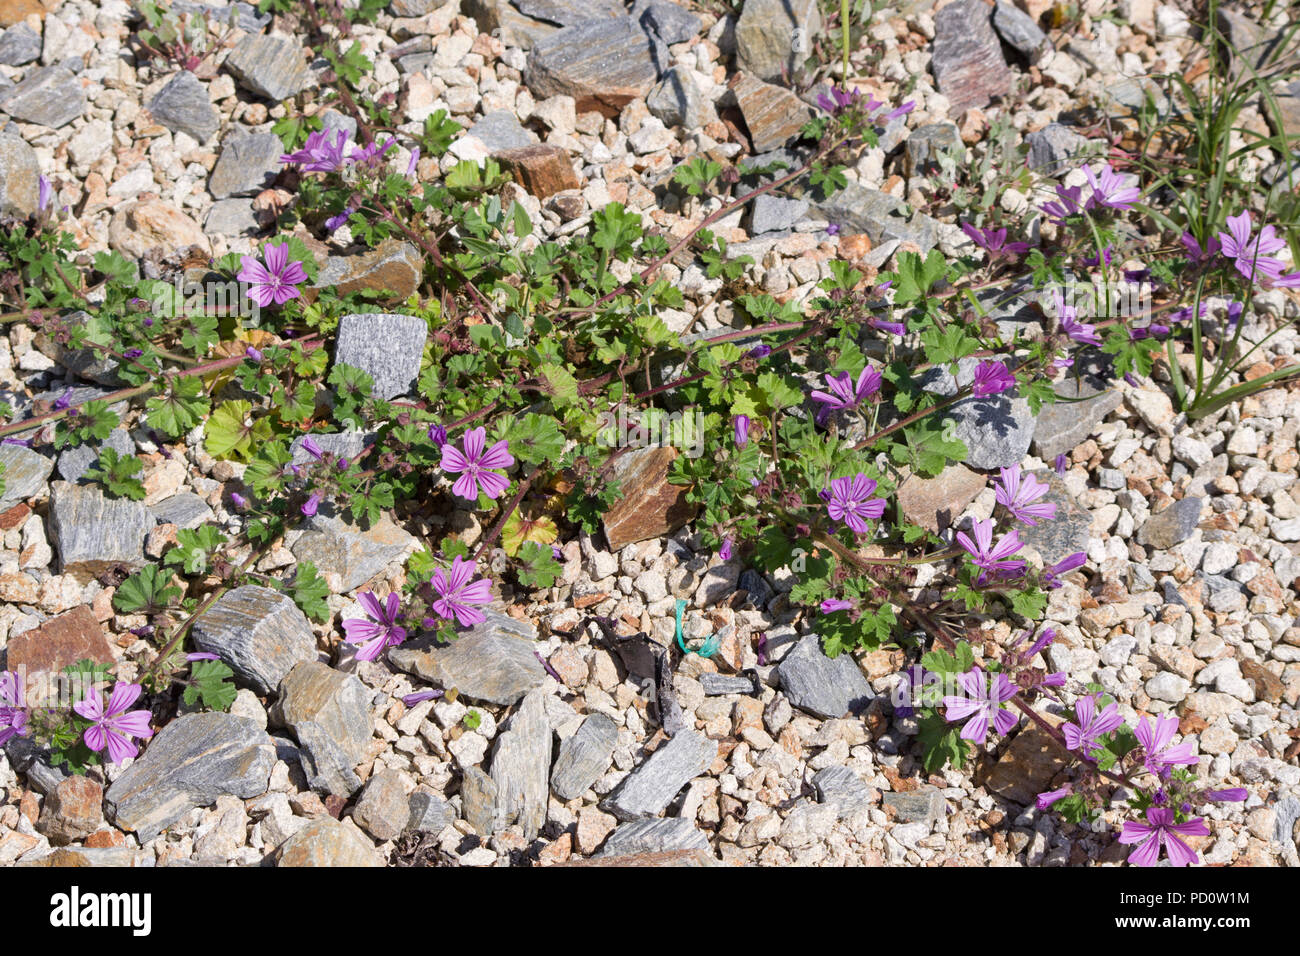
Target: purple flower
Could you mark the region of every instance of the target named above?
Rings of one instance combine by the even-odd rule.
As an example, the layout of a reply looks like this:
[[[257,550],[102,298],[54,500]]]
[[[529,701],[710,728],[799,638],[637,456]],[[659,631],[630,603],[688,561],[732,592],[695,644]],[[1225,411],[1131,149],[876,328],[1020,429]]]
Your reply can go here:
[[[1112,246],[1108,244],[1103,249],[1100,254],[1081,259],[1083,265],[1089,267],[1094,267],[1103,264],[1107,266],[1111,264],[1113,256]]]
[[[1021,559],[1011,559],[1010,556],[1020,550],[1023,544],[1019,539],[1017,532],[1013,530],[1000,538],[995,546],[992,540],[994,525],[992,519],[974,522],[973,526],[974,540],[963,532],[958,532],[956,538],[961,545],[971,556],[974,563],[987,572],[1014,572],[1023,569],[1025,562]]]
[[[1050,520],[1055,517],[1056,505],[1050,502],[1038,502],[1049,490],[1049,485],[1039,481],[1031,474],[1022,474],[1019,464],[1000,468],[1000,477],[995,484],[995,498],[1015,519],[1035,528],[1040,520]]]
[[[829,516],[836,521],[845,521],[852,530],[860,534],[868,530],[866,519],[877,519],[882,516],[885,506],[884,499],[870,498],[878,483],[859,473],[852,478],[844,477],[831,480],[827,508]]]
[[[1131,210],[1134,202],[1140,198],[1141,192],[1137,186],[1125,186],[1125,177],[1115,172],[1108,163],[1098,177],[1090,167],[1084,167],[1083,171],[1092,190],[1092,194],[1088,200],[1086,208],[1091,209],[1102,207],[1118,210]]]
[[[236,492],[231,492],[231,500],[237,510],[242,511],[246,510],[249,506],[249,500],[242,495]]]
[[[42,175],[38,175],[38,213],[44,213],[51,203],[53,196],[53,186],[49,179]]]
[[[416,174],[417,165],[420,157],[420,149],[417,145],[411,153],[407,168],[406,175],[409,179]]]
[[[92,689],[87,697],[73,705],[73,711],[93,723],[83,734],[84,743],[92,750],[98,752],[107,748],[109,763],[119,763],[138,754],[138,747],[129,739],[133,737],[144,739],[154,735],[150,725],[151,712],[146,709],[126,712],[142,693],[142,685],[117,682],[105,707],[99,692]]]
[[[405,695],[401,699],[404,705],[409,708],[415,706],[423,701],[441,698],[445,692],[439,688]]]
[[[348,157],[348,161],[358,166],[365,166],[373,169],[378,167],[385,153],[396,145],[395,137],[390,136],[381,147],[377,140],[367,146],[355,149],[352,154]]]
[[[1153,726],[1144,717],[1135,728],[1135,733],[1145,752],[1144,764],[1150,772],[1159,775],[1167,768],[1177,765],[1195,765],[1198,761],[1190,741],[1185,741],[1175,746],[1170,746],[1174,734],[1178,726],[1178,718],[1171,715],[1165,717],[1155,716]]]
[[[1146,810],[1147,823],[1129,821],[1125,822],[1118,840],[1122,844],[1141,844],[1129,856],[1128,861],[1139,866],[1153,866],[1158,862],[1161,845],[1165,847],[1171,865],[1179,867],[1198,862],[1198,855],[1178,837],[1183,836],[1207,836],[1210,831],[1202,818],[1194,818],[1182,824],[1175,823],[1174,810],[1166,808],[1152,807]]]
[[[327,230],[332,233],[346,223],[356,209],[350,205],[343,209],[340,213],[326,220],[324,224]]]
[[[221,660],[218,654],[207,652],[193,652],[186,655],[186,662],[213,661]]]
[[[747,356],[752,358],[759,359],[766,357],[772,353],[771,347],[764,344],[760,344],[752,348],[747,352]]]
[[[1068,749],[1078,750],[1086,756],[1091,758],[1096,750],[1102,749],[1102,745],[1098,738],[1115,730],[1124,723],[1118,712],[1117,704],[1113,702],[1098,713],[1096,696],[1089,695],[1076,701],[1075,710],[1078,723],[1068,722],[1061,727]]]
[[[1054,469],[1057,475],[1064,475],[1067,469],[1067,458],[1063,453],[1057,455],[1054,464]]]
[[[1056,636],[1055,630],[1051,628],[1046,628],[1035,642],[1024,652],[1020,655],[1020,659],[1025,662],[1029,661],[1053,642]],[[1033,631],[1027,631],[1023,637],[1028,637]]]
[[[810,393],[813,400],[823,403],[824,407],[819,410],[817,416],[818,421],[824,421],[831,411],[854,407],[879,390],[882,382],[882,374],[868,363],[854,382],[847,371],[836,376],[828,374],[825,377],[830,393],[816,389]]]
[[[964,739],[983,744],[987,737],[990,718],[998,733],[1005,735],[1015,726],[1017,719],[1014,713],[1001,706],[1016,694],[1016,689],[1002,672],[988,676],[978,668],[958,676],[958,680],[966,692],[966,696],[944,696],[942,703],[946,709],[945,718],[948,722],[967,720],[960,735]]]
[[[1016,386],[1016,380],[1003,363],[995,360],[986,360],[979,363],[975,371],[972,387],[972,395],[977,396],[985,396],[1002,392]]]
[[[322,460],[324,452],[317,442],[311,436],[307,436],[302,441],[300,447],[318,461]]]
[[[1248,790],[1244,788],[1229,788],[1229,789],[1209,791],[1205,795],[1206,799],[1217,802],[1241,802],[1246,800],[1249,796]]]
[[[70,406],[73,390],[70,388],[65,390],[53,404],[53,410],[64,410]]]
[[[995,229],[977,227],[969,223],[964,223],[961,227],[964,233],[978,246],[988,252],[991,258],[1023,254],[1029,250],[1029,244],[1022,242],[1006,243],[1007,229],[1003,228]]]
[[[1101,341],[1097,334],[1093,325],[1079,321],[1076,307],[1066,303],[1059,291],[1055,295],[1055,307],[1061,330],[1071,339],[1082,344],[1099,346]]]
[[[852,91],[842,90],[835,86],[831,86],[829,95],[825,93],[819,94],[817,101],[818,106],[824,111],[833,115],[843,111],[854,104],[861,96],[861,92],[856,88]]]
[[[835,223],[829,223],[826,227],[826,234],[829,236],[838,236],[841,227]]]
[[[248,346],[245,351],[246,357],[255,362],[259,362],[263,361],[264,357],[263,353],[259,350],[251,346]]]
[[[316,515],[322,496],[318,493],[313,492],[307,501],[301,507],[301,511],[304,516],[311,517]]]
[[[1228,305],[1227,312],[1227,320],[1230,327],[1234,327],[1240,319],[1244,310],[1244,303],[1237,301],[1233,301]]]
[[[446,444],[448,439],[446,428],[439,424],[434,424],[429,426],[428,433],[430,440],[440,449]]]
[[[23,447],[31,447],[33,443],[33,438],[26,438],[6,437],[0,444],[20,446]]]
[[[346,635],[345,642],[360,646],[355,656],[359,660],[368,661],[376,659],[387,647],[400,644],[407,638],[407,630],[397,624],[401,602],[398,594],[390,593],[382,605],[373,593],[364,592],[357,595],[357,600],[366,615],[366,619],[349,619],[342,622]]]
[[[449,620],[453,617],[463,626],[471,626],[486,621],[486,616],[473,605],[487,604],[491,601],[490,582],[485,579],[470,581],[475,569],[474,564],[456,555],[449,573],[439,569],[434,572],[431,583],[434,590],[441,597],[431,605],[434,612]]]
[[[12,671],[0,672],[0,747],[15,736],[27,736],[29,731],[27,724],[28,714],[26,706],[23,677],[21,673]]]
[[[829,599],[823,601],[820,606],[821,612],[827,614],[849,610],[855,606],[853,602],[841,599]]]
[[[300,165],[303,172],[331,172],[340,168],[344,162],[344,154],[348,139],[347,130],[338,130],[336,135],[332,137],[329,131],[319,131],[310,133],[302,149],[290,154],[285,154],[280,157],[280,163],[290,165]]]
[[[723,562],[731,560],[732,556],[733,540],[729,535],[723,542],[718,555]]]
[[[1058,589],[1061,585],[1060,576],[1086,564],[1087,558],[1085,552],[1076,552],[1067,556],[1055,564],[1045,568],[1043,572],[1043,581],[1051,589]]]
[[[901,336],[906,333],[906,327],[904,323],[885,320],[875,316],[868,319],[868,326],[894,335]]]
[[[1238,216],[1226,218],[1228,233],[1218,233],[1224,256],[1232,260],[1236,270],[1248,280],[1257,281],[1264,278],[1276,280],[1281,277],[1283,263],[1271,255],[1285,247],[1285,241],[1277,236],[1272,225],[1265,225],[1258,236],[1252,241],[1252,223],[1249,211],[1243,210]]]
[[[460,475],[453,486],[453,493],[470,501],[476,501],[479,490],[494,500],[509,488],[509,479],[491,469],[502,469],[514,464],[514,458],[508,453],[508,441],[503,439],[485,450],[486,428],[480,427],[465,433],[462,452],[449,442],[442,446],[441,469],[446,472]]]
[[[1055,190],[1059,201],[1046,204],[1040,208],[1045,214],[1058,223],[1062,223],[1065,219],[1082,211],[1080,200],[1082,191],[1082,187],[1067,187],[1063,185],[1058,185]]]
[[[750,418],[746,415],[741,414],[734,416],[733,422],[733,431],[735,444],[739,448],[743,448],[747,445],[750,423]]]
[[[1067,796],[1072,792],[1071,788],[1067,786],[1057,790],[1040,793],[1037,797],[1035,804],[1036,808],[1041,811],[1047,809],[1061,799]]]
[[[1203,250],[1191,232],[1183,232],[1181,240],[1187,250],[1187,257],[1192,264],[1198,265],[1210,259],[1220,251],[1221,245],[1218,239],[1212,237],[1208,240]]]
[[[278,245],[267,244],[264,249],[265,265],[252,256],[241,256],[242,267],[237,277],[241,281],[250,283],[249,296],[263,308],[273,303],[278,306],[300,295],[297,285],[306,281],[307,276],[301,263],[289,260],[289,245],[285,242]]]

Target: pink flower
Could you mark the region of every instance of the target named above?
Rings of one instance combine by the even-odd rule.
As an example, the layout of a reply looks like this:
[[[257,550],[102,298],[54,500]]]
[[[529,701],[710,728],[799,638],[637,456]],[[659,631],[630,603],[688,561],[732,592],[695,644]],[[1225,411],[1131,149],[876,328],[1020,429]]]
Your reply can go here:
[[[509,486],[509,479],[491,469],[503,469],[514,464],[514,458],[508,453],[508,441],[503,439],[485,450],[486,428],[481,427],[470,430],[463,438],[463,452],[448,442],[442,446],[441,467],[443,471],[460,475],[453,486],[453,493],[467,500],[476,501],[480,490],[490,498],[498,498]]]
[[[1122,844],[1141,844],[1129,856],[1128,861],[1139,866],[1154,866],[1158,861],[1162,844],[1166,849],[1171,866],[1184,866],[1198,862],[1197,854],[1179,836],[1207,836],[1210,831],[1202,818],[1194,818],[1180,825],[1174,822],[1174,810],[1167,808],[1151,807],[1146,810],[1147,823],[1126,821],[1118,840]]]
[[[866,519],[877,519],[882,516],[885,506],[885,500],[870,498],[878,484],[867,477],[859,473],[852,478],[842,477],[831,481],[827,508],[829,516],[836,521],[845,521],[852,530],[860,534],[868,530]]]
[[[1010,556],[1019,551],[1023,544],[1014,530],[1001,537],[995,546],[992,540],[994,524],[991,519],[974,522],[972,529],[974,536],[974,540],[963,532],[958,532],[956,536],[959,543],[971,556],[974,564],[988,572],[1010,572],[1022,570],[1025,562],[1021,559],[1012,559]]]
[[[86,698],[73,705],[73,711],[94,723],[84,732],[83,740],[90,749],[97,752],[107,748],[109,762],[119,763],[138,754],[138,748],[129,738],[149,738],[154,734],[150,726],[150,710],[126,711],[142,694],[142,685],[119,682],[114,686],[106,709],[98,691],[93,690]]]
[[[28,714],[25,702],[24,683],[22,673],[14,671],[2,671],[0,675],[0,746],[15,736],[28,736]]]
[[[338,130],[337,135],[332,138],[329,131],[319,131],[309,134],[303,148],[292,154],[285,154],[280,157],[280,162],[284,164],[300,165],[303,172],[330,172],[338,169],[344,164],[344,153],[348,138],[347,130]]]
[[[818,422],[824,421],[830,411],[854,407],[879,390],[882,382],[882,374],[870,365],[867,365],[854,382],[847,371],[835,377],[827,373],[825,378],[830,392],[815,390],[811,393],[812,399],[823,404],[817,415]]]
[[[397,623],[400,607],[400,597],[395,593],[390,593],[383,604],[370,592],[359,593],[357,599],[366,615],[366,619],[349,619],[342,622],[346,635],[345,642],[360,645],[355,657],[359,660],[370,661],[378,657],[387,647],[401,644],[407,637],[407,631]]]
[[[1283,262],[1271,255],[1285,247],[1285,242],[1277,236],[1273,226],[1265,225],[1258,236],[1252,240],[1252,223],[1249,211],[1243,210],[1237,217],[1227,217],[1226,223],[1229,231],[1219,233],[1223,254],[1231,260],[1239,273],[1249,280],[1260,281],[1265,279],[1276,280],[1282,277]]]
[[[974,374],[972,386],[972,395],[979,397],[999,393],[1015,386],[1016,380],[1003,363],[995,360],[986,360],[979,363]]]
[[[1084,167],[1083,171],[1092,190],[1092,194],[1088,200],[1086,208],[1090,209],[1104,207],[1119,210],[1129,210],[1133,208],[1132,204],[1141,197],[1141,190],[1135,186],[1125,186],[1125,177],[1115,172],[1108,163],[1098,177],[1090,167]]]
[[[1098,738],[1115,730],[1123,724],[1123,719],[1118,712],[1117,705],[1113,702],[1099,713],[1097,709],[1097,697],[1090,695],[1076,701],[1075,710],[1078,723],[1068,722],[1061,727],[1068,749],[1079,750],[1086,756],[1092,757],[1094,752],[1103,748]]]
[[[434,590],[441,597],[431,605],[434,612],[447,619],[455,618],[462,626],[471,626],[486,621],[486,616],[473,605],[488,604],[491,600],[490,582],[485,579],[470,581],[475,569],[474,564],[456,556],[449,573],[439,569],[434,572],[431,583]]]
[[[1148,770],[1159,775],[1167,768],[1177,764],[1189,765],[1196,764],[1198,759],[1190,742],[1184,741],[1176,746],[1170,746],[1174,734],[1178,726],[1178,719],[1172,715],[1164,717],[1154,717],[1154,726],[1148,724],[1146,718],[1142,719],[1135,729],[1135,734],[1145,751],[1145,763]]]
[[[300,295],[297,285],[306,281],[307,276],[301,263],[289,260],[288,242],[277,245],[267,244],[264,249],[265,266],[254,257],[245,255],[241,259],[242,268],[237,277],[241,281],[251,283],[248,295],[262,307],[267,307],[273,303],[278,306]]]
[[[1049,485],[1039,481],[1031,474],[1022,474],[1019,464],[1000,468],[1000,478],[995,484],[995,498],[1015,519],[1035,528],[1040,520],[1051,520],[1055,515],[1056,507],[1054,503],[1037,501],[1049,492]]]
[[[849,610],[855,606],[853,602],[841,599],[828,599],[821,602],[820,609],[823,614],[829,614],[841,611]]]
[[[1005,735],[1014,727],[1017,721],[1016,715],[1000,706],[1015,695],[1016,689],[1002,672],[988,676],[981,670],[975,669],[958,676],[958,680],[966,692],[966,696],[945,696],[942,702],[946,709],[945,718],[948,722],[968,719],[961,732],[961,738],[983,744],[986,740],[990,718],[998,733]]]

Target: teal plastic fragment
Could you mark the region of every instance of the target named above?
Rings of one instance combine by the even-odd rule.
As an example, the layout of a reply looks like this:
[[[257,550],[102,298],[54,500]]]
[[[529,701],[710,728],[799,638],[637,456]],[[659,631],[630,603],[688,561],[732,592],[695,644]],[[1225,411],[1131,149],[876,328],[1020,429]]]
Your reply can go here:
[[[676,629],[675,636],[679,647],[684,654],[694,653],[702,657],[708,658],[717,653],[721,642],[717,634],[712,635],[704,641],[698,649],[688,648],[685,642],[683,631],[683,614],[687,601],[683,599],[676,599]]]

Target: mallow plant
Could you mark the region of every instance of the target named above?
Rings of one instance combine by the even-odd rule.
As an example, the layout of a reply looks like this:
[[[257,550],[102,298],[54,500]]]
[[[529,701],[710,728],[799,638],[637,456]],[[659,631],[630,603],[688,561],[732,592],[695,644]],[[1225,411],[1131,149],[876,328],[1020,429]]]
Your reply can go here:
[[[1044,475],[1011,464],[996,474],[994,514],[941,536],[909,520],[896,494],[908,476],[934,477],[968,455],[949,414],[958,402],[1018,394],[1036,414],[1083,363],[1123,377],[1148,376],[1203,308],[1241,324],[1252,289],[1295,285],[1270,226],[1241,209],[1212,233],[1169,237],[1187,254],[1142,260],[1145,237],[1131,238],[1148,201],[1142,183],[1104,163],[1084,166],[1034,212],[1047,225],[966,221],[967,253],[898,251],[892,270],[875,275],[834,259],[807,302],[779,301],[752,283],[753,265],[709,228],[761,194],[789,188],[825,197],[846,184],[845,170],[886,120],[912,108],[833,88],[802,135],[805,160],[789,168],[727,167],[699,155],[683,161],[665,185],[701,214],[688,231],[670,240],[639,213],[611,202],[563,242],[540,239],[494,163],[441,163],[460,128],[444,115],[402,128],[367,91],[368,64],[340,6],[304,4],[300,13],[335,74],[323,95],[355,121],[356,132],[319,127],[317,109],[282,121],[284,175],[296,181],[298,198],[254,252],[208,263],[215,285],[237,280],[256,310],[181,295],[110,252],[81,264],[51,217],[10,224],[0,238],[6,273],[3,321],[27,322],[53,347],[111,368],[119,387],[97,401],[61,400],[0,427],[4,441],[57,446],[103,441],[126,413],[168,455],[197,440],[212,458],[242,464],[242,477],[226,482],[226,521],[181,531],[158,561],[104,573],[120,622],[148,644],[128,682],[92,668],[80,697],[65,709],[34,702],[16,673],[0,677],[0,735],[31,737],[76,768],[131,756],[179,707],[226,709],[236,694],[228,665],[189,643],[192,623],[229,589],[250,582],[282,591],[333,634],[338,652],[371,662],[420,634],[453,642],[496,601],[546,594],[562,575],[560,536],[598,532],[601,515],[623,495],[615,465],[634,450],[609,438],[617,412],[653,429],[667,420],[696,420],[706,436],[699,455],[676,455],[667,478],[683,488],[700,546],[773,575],[796,567],[790,596],[831,656],[902,647],[908,664],[894,682],[895,717],[914,726],[923,769],[959,768],[1032,722],[1072,763],[1038,805],[1076,823],[1111,824],[1137,864],[1194,862],[1185,838],[1206,832],[1201,807],[1247,795],[1200,782],[1197,758],[1166,715],[1126,722],[1101,688],[1046,666],[1044,653],[1057,635],[1041,623],[1050,591],[1089,580],[1082,552],[1045,564],[1027,554],[1023,531],[1059,519]],[[476,539],[426,537],[396,586],[359,592],[356,610],[334,621],[327,579],[307,561],[271,574],[257,569],[286,534],[325,513],[364,525],[444,513],[456,506],[473,512],[484,530]],[[414,392],[401,400],[377,399],[366,371],[330,360],[328,344],[342,314],[394,310],[425,319],[429,331]],[[423,253],[420,287],[410,298],[314,287],[320,268],[306,238],[329,243],[345,225],[355,246],[400,238]],[[674,265],[686,253],[723,286],[734,316],[729,326],[688,343],[663,322],[662,311],[685,307]],[[1067,279],[1084,274],[1102,286],[1141,282],[1160,290],[1160,304],[1118,312],[1066,297]],[[987,314],[981,292],[1034,285],[1045,320],[1034,334],[1003,328]],[[97,470],[105,495],[130,494],[132,473],[115,460]],[[318,436],[347,429],[366,436],[361,450],[342,457]],[[996,647],[980,624],[1005,619],[1014,636]]]

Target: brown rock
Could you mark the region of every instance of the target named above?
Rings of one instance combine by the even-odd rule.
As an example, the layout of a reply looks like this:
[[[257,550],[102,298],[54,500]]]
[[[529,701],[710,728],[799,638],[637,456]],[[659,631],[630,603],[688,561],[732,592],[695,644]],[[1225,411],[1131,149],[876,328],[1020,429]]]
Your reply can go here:
[[[20,526],[31,513],[30,507],[24,503],[19,503],[0,514],[0,530],[7,531]]]
[[[539,864],[544,865],[553,865],[565,863],[572,856],[572,837],[570,833],[564,832],[554,841],[541,850],[538,856]]]
[[[1249,659],[1240,661],[1240,669],[1244,678],[1254,682],[1256,695],[1259,699],[1275,703],[1280,702],[1285,691],[1285,686],[1280,678],[1258,662]]]
[[[43,19],[47,11],[46,5],[37,0],[0,0],[0,26],[7,28],[22,22],[30,15],[34,14]]]
[[[358,255],[330,257],[314,284],[316,288],[333,287],[340,296],[357,290],[390,291],[394,298],[405,299],[415,292],[419,285],[423,267],[423,261],[416,246],[390,237],[374,249]]]
[[[276,852],[276,865],[280,867],[312,867],[345,866],[381,867],[385,864],[372,846],[356,827],[341,823],[329,816],[315,818],[287,839]]]
[[[622,497],[606,512],[603,523],[606,537],[612,551],[618,551],[628,544],[671,533],[686,524],[696,514],[696,507],[685,500],[687,486],[672,485],[668,481],[668,470],[677,455],[676,449],[670,446],[643,448],[623,455],[614,466],[614,472],[620,483]]]
[[[957,0],[935,14],[935,36],[933,41],[931,67],[941,92],[950,100],[949,116],[958,117],[969,108],[980,108],[988,104],[992,98],[1009,94],[1012,88],[1012,76],[1003,56],[1000,42],[991,24],[991,9],[981,0]]]
[[[1012,801],[1026,806],[1034,802],[1038,794],[1047,790],[1052,780],[1068,763],[1066,751],[1035,722],[1023,730],[1013,739],[1010,746],[990,769],[977,774],[976,781],[991,792]],[[1044,719],[1056,727],[1061,723],[1059,718],[1043,715]]]
[[[559,146],[537,144],[504,150],[493,155],[526,191],[540,199],[544,199],[562,191],[581,188],[581,182],[574,170],[567,151]]]
[[[100,784],[84,776],[74,776],[64,778],[46,798],[44,807],[37,825],[38,829],[47,836],[53,845],[61,846],[86,837],[93,833],[104,824],[102,808],[103,792]]]
[[[106,827],[91,834],[85,838],[84,845],[89,848],[99,848],[122,847],[126,846],[124,834],[112,828]]]
[[[159,200],[133,202],[123,206],[114,213],[109,226],[109,244],[113,249],[130,258],[142,258],[152,249],[161,248],[166,255],[196,245],[205,253],[211,254],[211,245],[197,222],[170,203]]]
[[[916,475],[909,476],[898,488],[897,497],[907,519],[934,533],[948,526],[983,489],[987,480],[986,476],[975,472],[959,464],[952,464],[934,478],[926,478]]]
[[[577,852],[586,855],[593,853],[617,825],[617,819],[593,806],[588,806],[579,811],[575,831]]]
[[[754,153],[762,153],[784,146],[812,117],[812,110],[787,89],[766,83],[752,76],[742,75],[732,83],[732,92],[745,119]]]
[[[98,663],[112,664],[114,659],[101,625],[89,605],[83,605],[48,621],[40,627],[11,638],[8,644],[8,669],[13,670],[24,669],[27,674],[58,672],[69,665],[88,658]]]

